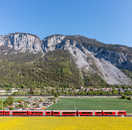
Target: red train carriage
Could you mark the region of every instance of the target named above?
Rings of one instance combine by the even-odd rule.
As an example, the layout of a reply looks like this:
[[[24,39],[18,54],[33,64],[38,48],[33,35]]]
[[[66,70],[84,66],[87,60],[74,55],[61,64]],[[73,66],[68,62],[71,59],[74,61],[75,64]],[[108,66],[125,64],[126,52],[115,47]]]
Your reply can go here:
[[[76,111],[77,112],[76,110],[63,110],[62,112],[61,110],[61,115],[64,116],[76,116],[77,115]]]
[[[117,112],[118,111],[108,110],[104,110],[103,112],[103,116],[115,116]]]
[[[103,116],[103,111],[100,110],[96,110],[94,113],[95,116]]]
[[[44,111],[29,111],[28,114],[28,116],[43,116],[44,115]]]
[[[117,114],[119,116],[126,116],[127,115],[126,111],[118,111]]]
[[[51,116],[52,114],[52,112],[50,111],[45,111],[45,116]]]
[[[3,116],[3,111],[0,111],[0,116]]]
[[[4,111],[0,111],[0,116],[9,116],[10,115],[10,111],[6,111],[2,110]]]
[[[52,115],[55,116],[60,116],[60,113],[62,112],[55,110],[57,111],[53,111]]]
[[[28,115],[29,111],[12,111],[12,116],[28,116],[29,114]]]
[[[83,110],[79,110],[81,111],[78,111],[78,116],[93,116],[94,115],[94,111]]]
[[[10,115],[10,111],[4,111],[3,115],[4,113],[4,116],[9,116]]]
[[[60,116],[60,110],[53,110],[55,111],[51,110],[53,111],[45,111],[45,116]]]

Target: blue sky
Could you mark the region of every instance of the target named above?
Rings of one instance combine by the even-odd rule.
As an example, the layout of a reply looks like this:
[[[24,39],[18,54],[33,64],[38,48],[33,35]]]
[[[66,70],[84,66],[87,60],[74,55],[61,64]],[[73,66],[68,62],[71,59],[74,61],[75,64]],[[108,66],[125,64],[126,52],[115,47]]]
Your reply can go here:
[[[48,35],[57,33],[58,34],[67,34],[65,35],[80,34],[86,36],[90,38],[96,38],[96,39],[106,43],[115,43],[127,45],[132,47],[132,0],[0,0],[0,34],[7,34],[13,32],[27,32],[32,33],[38,35],[41,39]]]

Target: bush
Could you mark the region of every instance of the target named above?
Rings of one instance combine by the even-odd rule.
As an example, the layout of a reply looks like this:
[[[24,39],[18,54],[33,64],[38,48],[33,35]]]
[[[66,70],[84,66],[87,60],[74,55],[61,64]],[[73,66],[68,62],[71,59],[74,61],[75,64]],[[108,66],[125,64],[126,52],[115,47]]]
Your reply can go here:
[[[131,97],[129,96],[128,95],[127,100],[131,100]]]
[[[121,99],[124,99],[131,100],[131,97],[129,96],[123,95],[122,94]]]
[[[121,98],[122,99],[126,99],[128,97],[126,95],[122,95]]]
[[[58,98],[56,97],[60,96],[60,94],[56,92],[54,93],[54,97]]]

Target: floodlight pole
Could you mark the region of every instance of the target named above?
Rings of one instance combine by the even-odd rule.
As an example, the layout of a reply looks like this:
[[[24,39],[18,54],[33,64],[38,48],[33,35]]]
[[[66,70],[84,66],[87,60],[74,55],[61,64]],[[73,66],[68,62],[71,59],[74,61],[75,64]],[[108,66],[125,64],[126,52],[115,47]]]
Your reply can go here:
[[[74,105],[74,109],[76,110],[75,103]]]
[[[3,109],[3,97],[1,98],[2,104],[1,103],[2,106],[2,111]]]
[[[76,111],[77,114],[77,110],[75,105],[74,103],[74,108]]]

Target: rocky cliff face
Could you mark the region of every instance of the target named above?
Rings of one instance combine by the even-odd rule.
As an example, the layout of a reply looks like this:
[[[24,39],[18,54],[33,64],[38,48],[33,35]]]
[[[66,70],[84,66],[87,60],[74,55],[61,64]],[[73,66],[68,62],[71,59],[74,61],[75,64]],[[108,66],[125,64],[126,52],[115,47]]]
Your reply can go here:
[[[0,36],[0,47],[3,48],[1,47],[5,47],[9,50],[11,50],[11,49],[15,51],[25,53],[23,52],[29,51],[31,53],[35,53],[42,52],[41,43],[41,41],[37,36],[25,33],[14,33],[4,36]]]
[[[105,46],[99,47],[104,44],[97,42],[95,41],[97,40],[90,39],[80,36],[68,36],[54,35],[54,36],[44,39],[43,44],[45,44],[44,52],[46,52],[49,50],[53,50],[51,51],[58,49],[68,50],[72,55],[77,65],[80,70],[85,70],[85,72],[90,73],[95,73],[97,74],[109,84],[113,85],[116,84],[121,85],[123,84],[128,85],[132,83],[131,79],[126,76],[118,67],[121,67],[122,69],[126,68],[131,70],[132,63],[129,60],[127,56],[128,56],[128,54],[124,52],[119,52],[115,51],[108,47],[106,48]],[[123,65],[124,63],[131,64],[130,66],[125,66]],[[56,42],[59,36],[59,40],[58,44],[56,44]],[[49,41],[51,46],[47,46],[49,45]],[[56,37],[56,41],[55,39]],[[52,46],[51,44],[52,42]]]
[[[37,53],[41,52],[45,55],[47,52],[54,51],[59,49],[61,50],[65,50],[69,51],[73,58],[76,64],[80,70],[81,72],[82,70],[86,73],[93,73],[98,75],[105,81],[109,84],[114,85],[114,84],[121,85],[131,85],[132,83],[131,79],[126,76],[121,70],[122,69],[126,69],[132,71],[132,48],[126,47],[127,46],[114,45],[110,45],[104,44],[94,39],[89,39],[85,37],[77,35],[78,36],[72,36],[56,35],[52,35],[43,39],[42,41],[36,36],[31,34],[23,33],[13,33],[15,34],[11,34],[4,36],[0,36],[0,53],[8,54],[9,50],[11,50],[14,52],[21,52],[23,53],[28,51],[28,52],[36,54]]]

